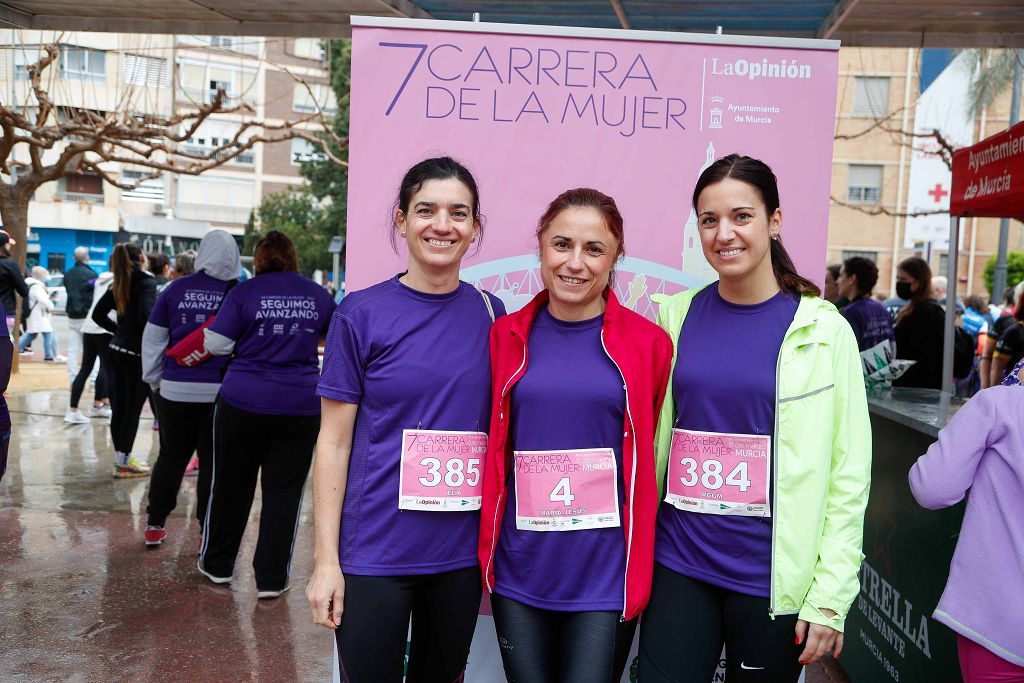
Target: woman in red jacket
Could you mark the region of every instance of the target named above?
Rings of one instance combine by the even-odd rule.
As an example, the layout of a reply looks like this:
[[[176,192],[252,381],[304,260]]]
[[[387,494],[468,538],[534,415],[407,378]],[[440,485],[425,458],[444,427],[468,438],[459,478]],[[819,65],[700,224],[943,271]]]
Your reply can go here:
[[[658,501],[653,449],[655,420],[665,391],[672,354],[670,338],[652,323],[621,305],[609,286],[616,261],[624,254],[623,220],[613,199],[593,189],[574,189],[555,198],[539,221],[537,234],[544,290],[519,312],[499,319],[491,330],[492,412],[484,484],[479,553],[485,587],[489,591],[506,677],[524,683],[573,680],[612,681],[620,677],[639,615],[649,597],[653,558],[653,538]]]

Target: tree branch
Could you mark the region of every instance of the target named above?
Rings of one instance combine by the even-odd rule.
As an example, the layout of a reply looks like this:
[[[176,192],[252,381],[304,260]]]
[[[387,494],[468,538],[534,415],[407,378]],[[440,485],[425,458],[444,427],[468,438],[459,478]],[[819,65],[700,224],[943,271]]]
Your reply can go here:
[[[906,218],[944,214],[948,214],[948,209],[944,209],[910,212],[904,212],[892,211],[880,205],[867,206],[848,202],[839,199],[834,196],[830,196],[831,202],[842,207],[851,209],[867,215],[874,216],[883,215],[893,217],[902,217]]]

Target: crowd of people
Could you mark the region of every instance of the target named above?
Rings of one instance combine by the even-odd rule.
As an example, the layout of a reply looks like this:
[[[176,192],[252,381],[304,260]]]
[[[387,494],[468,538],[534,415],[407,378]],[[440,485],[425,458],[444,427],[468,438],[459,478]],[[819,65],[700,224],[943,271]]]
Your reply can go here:
[[[295,245],[277,230],[263,234],[252,251],[255,277],[244,279],[237,242],[225,231],[210,230],[194,255],[145,254],[135,243],[117,244],[106,273],[95,274],[83,249],[66,275],[72,380],[66,423],[90,423],[80,406],[90,377],[96,377],[90,416],[109,417],[114,478],[150,477],[143,544],[162,546],[185,474],[197,471],[198,572],[213,584],[231,584],[258,480],[263,502],[253,563],[259,599],[274,599],[289,591],[303,489],[312,471],[315,553],[306,594],[314,623],[333,629],[343,681],[455,681],[463,677],[483,592],[488,594],[505,674],[510,682],[619,681],[634,637],[639,636],[638,676],[645,683],[711,681],[724,645],[729,681],[797,681],[803,666],[843,650],[845,620],[856,596],[872,464],[864,354],[914,360],[896,385],[938,389],[942,384],[942,334],[946,284],[918,257],[897,266],[896,300],[876,300],[878,268],[859,256],[829,269],[824,292],[796,270],[783,242],[783,211],[775,174],[762,160],[731,154],[705,168],[691,194],[704,256],[719,278],[673,296],[657,295],[658,319],[653,323],[620,304],[612,284],[630,232],[614,198],[592,188],[568,189],[551,200],[533,231],[544,289],[519,311],[506,312],[500,298],[458,279],[463,260],[485,235],[479,188],[470,170],[450,157],[427,158],[405,172],[393,207],[392,238],[408,258],[403,273],[334,301],[328,291],[301,275]],[[986,496],[971,496],[958,553],[936,617],[958,632],[964,678],[980,681],[983,672],[1024,673],[1019,611],[991,623],[974,587],[985,580],[995,601],[1021,579],[1014,567],[980,564],[982,544],[1024,549],[993,500],[1020,478],[1024,393],[1004,385],[973,398],[910,473],[913,493],[927,508],[954,504],[976,485]],[[963,330],[973,341],[964,391],[1020,382],[1024,364],[1024,316],[1019,285],[1012,311],[992,311],[975,297],[963,301]],[[31,303],[22,346],[42,334],[47,358],[55,358],[43,272],[23,278],[0,237],[0,297],[10,318],[17,292]],[[152,467],[132,452],[146,400],[159,420],[159,455]],[[0,405],[0,432],[9,434],[9,417]],[[969,430],[980,421],[991,431],[984,439]]]

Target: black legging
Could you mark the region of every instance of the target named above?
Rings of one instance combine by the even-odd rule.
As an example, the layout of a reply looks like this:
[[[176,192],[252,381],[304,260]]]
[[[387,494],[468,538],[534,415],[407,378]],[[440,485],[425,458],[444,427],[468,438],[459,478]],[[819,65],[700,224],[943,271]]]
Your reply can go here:
[[[71,409],[77,409],[88,378],[97,359],[99,360],[99,368],[95,384],[94,403],[109,398],[108,381],[109,362],[107,357],[108,353],[108,345],[113,335],[108,334],[97,334],[83,333],[83,351],[81,367],[72,384],[70,405]]]
[[[479,567],[473,567],[434,574],[386,576],[345,575],[344,612],[336,635],[339,657],[340,677],[343,683],[401,683],[409,634],[410,616],[412,632],[408,655],[408,670],[405,677],[406,683],[451,683],[462,680],[480,606],[481,584]]]
[[[141,410],[149,393],[149,387],[142,379],[141,357],[111,348],[108,353],[108,358],[110,367],[111,435],[115,451],[130,455],[138,429]]]
[[[492,593],[491,604],[505,675],[509,683],[558,683],[564,681],[584,681],[588,683],[611,683],[619,681],[625,666],[637,624],[637,619],[621,623],[619,613],[611,611],[563,612],[538,608]]]
[[[798,681],[802,667],[798,660],[806,644],[795,645],[796,615],[777,615],[773,621],[768,614],[769,600],[732,591],[689,578],[655,562],[650,603],[643,615],[639,648],[639,680],[645,683],[706,683],[712,678],[720,660],[723,643],[726,651],[726,680],[732,683],[781,683]]]

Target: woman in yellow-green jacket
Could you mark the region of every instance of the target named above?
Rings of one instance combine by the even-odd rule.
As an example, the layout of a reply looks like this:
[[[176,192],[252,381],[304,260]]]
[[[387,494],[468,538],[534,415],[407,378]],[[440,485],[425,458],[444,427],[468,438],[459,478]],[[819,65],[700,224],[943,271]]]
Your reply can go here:
[[[831,304],[820,299],[818,287],[798,274],[781,241],[782,216],[776,179],[769,166],[753,158],[731,155],[715,162],[700,176],[693,198],[704,255],[720,277],[716,283],[660,300],[659,324],[671,335],[675,351],[671,384],[659,418],[656,455],[662,502],[659,510],[652,598],[641,624],[640,677],[641,681],[709,681],[725,644],[728,681],[797,681],[801,666],[842,648],[844,619],[858,592],[863,522],[870,477],[870,427],[857,342],[849,325]]]

